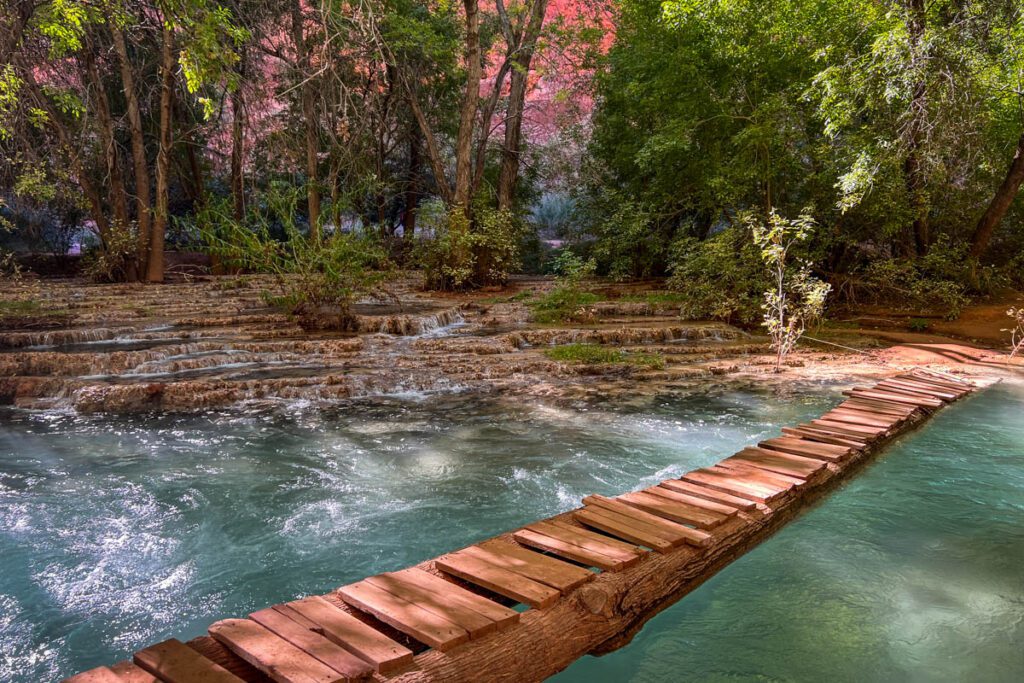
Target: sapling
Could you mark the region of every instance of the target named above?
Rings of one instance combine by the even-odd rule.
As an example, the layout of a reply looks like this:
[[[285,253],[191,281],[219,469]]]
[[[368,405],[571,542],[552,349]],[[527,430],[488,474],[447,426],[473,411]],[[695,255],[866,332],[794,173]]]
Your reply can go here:
[[[765,223],[752,219],[747,219],[753,230],[754,241],[761,250],[761,256],[769,272],[773,287],[764,292],[763,323],[772,341],[772,347],[776,352],[776,372],[780,372],[784,359],[795,347],[809,324],[822,316],[830,285],[812,276],[809,262],[802,260],[793,265],[792,252],[796,246],[809,238],[815,226],[813,218],[804,214],[794,220],[783,218],[772,209]]]
[[[1015,324],[1013,328],[1003,331],[1009,331],[1011,334],[1011,349],[1010,358],[1014,357],[1024,349],[1024,308],[1011,307],[1007,312],[1007,315],[1012,318]]]

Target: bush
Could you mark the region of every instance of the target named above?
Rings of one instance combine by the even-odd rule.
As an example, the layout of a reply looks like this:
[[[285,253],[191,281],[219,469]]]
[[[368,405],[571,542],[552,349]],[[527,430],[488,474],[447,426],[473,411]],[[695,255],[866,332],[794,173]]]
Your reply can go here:
[[[123,282],[129,279],[129,271],[135,266],[137,254],[137,238],[133,228],[112,222],[103,242],[91,248],[82,256],[82,267],[84,275],[97,282]]]
[[[600,296],[583,290],[582,285],[585,280],[593,276],[596,269],[596,261],[592,258],[584,260],[569,249],[565,247],[552,262],[552,271],[558,276],[556,289],[532,303],[534,321],[541,323],[553,323],[575,319],[581,309],[600,300]]]
[[[287,206],[277,206],[276,216],[254,215],[255,227],[251,229],[233,220],[224,204],[211,204],[205,211],[206,218],[203,235],[211,253],[223,259],[226,265],[233,269],[275,275],[282,295],[265,294],[266,300],[296,316],[304,327],[311,329],[352,329],[356,321],[350,307],[359,298],[367,294],[383,296],[381,286],[388,276],[389,264],[382,246],[370,237],[337,231],[317,239],[300,233]],[[275,239],[270,232],[270,219],[277,217],[284,229],[284,240]]]
[[[475,211],[475,225],[461,209],[446,210],[435,205],[432,212],[428,204],[424,229],[419,231],[419,240],[417,244],[418,263],[424,272],[426,288],[447,291],[462,290],[495,284],[502,284],[520,264],[519,254],[523,227],[510,212],[480,207]]]
[[[998,269],[978,266],[969,259],[966,245],[954,245],[945,234],[937,240],[926,256],[918,259],[894,258],[874,260],[857,272],[859,278],[856,287],[859,296],[873,303],[890,305],[917,312],[940,311],[946,319],[956,319],[970,302],[972,290],[979,293],[989,293],[1011,283],[1011,279]]]
[[[763,293],[769,285],[758,250],[752,239],[752,234],[748,228],[732,227],[724,230],[702,241],[692,237],[684,237],[676,240],[671,247],[669,288],[686,296],[680,302],[680,312],[683,317],[693,319],[712,319],[745,326],[754,326],[761,321]]]

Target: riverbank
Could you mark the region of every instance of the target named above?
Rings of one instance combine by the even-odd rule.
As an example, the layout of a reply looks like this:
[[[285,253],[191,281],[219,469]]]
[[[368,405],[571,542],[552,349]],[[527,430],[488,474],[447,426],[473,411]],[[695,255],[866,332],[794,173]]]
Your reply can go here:
[[[467,391],[570,400],[673,390],[703,382],[750,381],[783,387],[795,381],[827,382],[866,380],[915,366],[962,371],[975,367],[997,372],[1004,364],[999,355],[942,336],[853,327],[849,323],[817,329],[777,374],[766,337],[722,323],[683,321],[677,299],[656,296],[657,282],[618,285],[573,322],[532,323],[531,299],[554,286],[548,278],[521,278],[499,291],[444,295],[420,292],[413,276],[393,284],[394,299],[385,303],[365,302],[357,305],[358,333],[306,332],[294,319],[265,303],[277,286],[273,280],[252,276],[198,277],[166,285],[93,284],[78,280],[40,280],[28,283],[32,294],[7,291],[4,299],[31,301],[17,308],[8,303],[0,330],[0,404],[42,409],[67,408],[83,413],[105,412],[186,411],[243,404],[289,401],[327,402],[361,397]]]

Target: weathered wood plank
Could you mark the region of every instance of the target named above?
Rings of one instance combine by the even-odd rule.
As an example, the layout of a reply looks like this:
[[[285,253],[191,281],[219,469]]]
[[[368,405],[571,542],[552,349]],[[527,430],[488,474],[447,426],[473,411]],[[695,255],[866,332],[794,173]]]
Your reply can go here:
[[[591,571],[538,552],[515,544],[493,541],[466,549],[481,554],[481,558],[527,577],[555,588],[564,594],[583,584],[593,580],[597,574]]]
[[[373,585],[363,581],[338,588],[337,592],[344,602],[359,610],[369,613],[381,621],[425,644],[440,650],[446,651],[469,640],[469,632],[448,620]]]
[[[730,506],[742,511],[751,511],[757,509],[757,503],[748,499],[740,497],[697,483],[680,479],[663,480],[659,485],[668,489]]]
[[[781,427],[782,434],[788,436],[823,443],[842,446],[859,451],[863,449],[865,445],[862,441],[845,438],[819,430],[807,428],[803,426],[798,427]]]
[[[683,493],[660,484],[643,490],[643,492],[704,509],[718,514],[728,518],[734,517],[740,508],[731,505],[714,501],[687,493]]]
[[[589,531],[582,528],[568,526],[548,521],[533,524],[513,534],[514,539],[523,544],[553,553],[574,561],[606,571],[619,571],[632,566],[639,562],[647,551]]]
[[[802,438],[784,437],[778,437],[760,442],[758,446],[763,449],[782,452],[810,458],[819,459],[828,462],[840,462],[849,458],[855,452],[853,448],[848,446],[814,442]]]
[[[583,502],[591,508],[602,508],[615,516],[626,518],[631,526],[649,527],[674,546],[679,545],[681,541],[696,546],[702,546],[708,543],[710,536],[706,531],[691,528],[687,526],[641,510],[614,499],[594,494],[584,498]]]
[[[341,683],[348,678],[253,620],[245,619],[226,619],[210,625],[209,632],[212,637],[222,643],[237,655],[278,683]]]
[[[370,582],[436,613],[465,628],[472,638],[496,631],[515,623],[519,620],[519,613],[421,569],[411,568],[367,578]]]
[[[305,653],[331,668],[349,680],[357,680],[369,677],[373,670],[371,665],[323,636],[303,626],[280,611],[270,608],[265,608],[249,615],[252,620]]]
[[[240,679],[222,667],[207,659],[191,648],[175,639],[169,639],[135,653],[133,660],[136,665],[167,683],[193,683],[199,681],[214,683],[243,683]]]
[[[722,461],[723,464],[733,461],[740,462],[770,471],[802,478],[808,482],[818,475],[822,474],[826,466],[824,461],[759,449],[748,448]]]
[[[616,499],[638,509],[675,522],[692,525],[700,529],[711,529],[725,521],[729,517],[703,508],[640,491],[618,495]]]
[[[721,491],[730,495],[761,503],[768,503],[785,496],[785,492],[765,490],[762,486],[755,486],[748,482],[742,481],[734,476],[725,476],[720,473],[704,469],[700,469],[688,473],[683,476],[683,480]]]
[[[371,627],[319,596],[312,596],[274,607],[290,617],[294,615],[304,619],[311,623],[316,631],[353,654],[368,662],[380,672],[385,673],[412,662],[414,652]]]
[[[484,561],[469,554],[456,552],[435,559],[435,564],[440,570],[496,593],[536,608],[547,608],[556,602],[561,594],[559,590],[527,578],[519,574]]]
[[[665,538],[664,533],[652,527],[643,525],[628,517],[613,513],[605,508],[599,508],[595,506],[589,506],[573,512],[574,518],[581,523],[616,537],[645,546],[662,553],[666,553],[683,544],[684,540],[680,537],[675,537],[671,540]]]

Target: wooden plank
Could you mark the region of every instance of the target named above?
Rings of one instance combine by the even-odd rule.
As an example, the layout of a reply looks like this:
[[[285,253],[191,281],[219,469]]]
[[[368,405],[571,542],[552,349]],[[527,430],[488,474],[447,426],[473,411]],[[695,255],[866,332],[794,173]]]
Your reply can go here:
[[[733,476],[724,476],[719,473],[701,469],[690,472],[683,476],[683,480],[721,491],[730,495],[757,502],[765,503],[772,501],[785,495],[785,493],[775,492],[768,492],[759,486],[752,486],[747,482],[743,482]]]
[[[254,621],[246,619],[226,619],[210,625],[209,632],[211,636],[244,660],[278,683],[336,683],[345,681],[346,677]]]
[[[919,381],[915,379],[906,379],[897,377],[887,380],[878,386],[891,386],[929,395],[951,402],[955,400],[967,392],[965,390],[957,390],[942,388],[935,385]]]
[[[589,506],[573,512],[574,518],[579,522],[620,538],[648,547],[661,553],[666,553],[684,543],[682,536],[671,540],[665,538],[663,534],[652,528],[630,523],[631,519],[622,515],[617,515],[606,509]]]
[[[929,387],[940,391],[952,393],[959,398],[969,393],[974,389],[964,386],[958,386],[929,378],[911,374],[899,376],[899,380],[907,382],[912,382],[923,387]]]
[[[843,394],[851,396],[885,401],[918,407],[936,408],[941,407],[942,403],[939,399],[914,398],[896,393],[881,390],[864,388],[856,388]]]
[[[747,448],[722,462],[738,460],[767,470],[802,478],[806,480],[824,472],[826,468],[824,461],[760,449]]]
[[[679,538],[692,545],[699,546],[706,545],[710,539],[710,534],[698,529],[694,529],[656,515],[638,509],[615,499],[593,494],[584,498],[583,502],[592,507],[603,508],[617,516],[624,517],[634,526],[650,527],[675,546],[679,544]]]
[[[589,566],[596,567],[604,571],[620,571],[639,561],[641,555],[636,555],[632,561],[617,560],[554,536],[540,533],[534,530],[533,526],[513,532],[513,538],[518,542],[530,547],[553,553],[579,563]]]
[[[318,633],[374,666],[380,673],[386,673],[412,662],[414,653],[412,651],[319,596],[312,596],[274,607],[293,619],[297,616],[308,621]]]
[[[902,394],[917,398],[933,399],[941,401],[943,403],[948,403],[955,399],[956,395],[931,389],[907,385],[896,380],[887,380],[876,385],[875,389],[890,392]]]
[[[842,446],[859,451],[864,449],[865,443],[847,438],[842,438],[835,435],[817,430],[800,427],[783,427],[781,431],[787,436],[798,438],[829,444]]]
[[[349,605],[372,615],[381,621],[427,645],[441,651],[446,651],[469,640],[469,635],[466,630],[446,619],[364,581],[337,588],[338,595]]]
[[[838,408],[847,408],[889,416],[899,417],[906,419],[915,414],[920,408],[905,405],[860,398],[851,397],[839,404]]]
[[[676,501],[641,491],[620,495],[616,499],[643,511],[677,522],[694,526],[700,529],[711,529],[725,521],[728,517],[703,508]]]
[[[496,565],[491,564],[469,554],[457,552],[434,559],[436,566],[445,572],[496,593],[536,608],[545,608],[551,606],[561,595],[559,590],[532,580]]]
[[[564,595],[577,587],[594,579],[596,574],[591,571],[515,544],[496,541],[492,541],[465,549],[479,555],[485,560],[557,589]]]
[[[705,509],[723,515],[728,518],[734,517],[739,508],[726,504],[717,502],[690,494],[680,492],[670,487],[660,484],[643,490],[644,492],[671,500],[680,502]]]
[[[219,665],[204,657],[191,648],[175,639],[169,639],[140,651],[133,656],[133,663],[166,683],[193,683],[198,680],[207,683],[244,683],[240,679]]]
[[[110,667],[111,671],[119,677],[120,683],[160,683],[156,677],[133,663],[129,661],[123,661],[115,664]]]
[[[78,674],[70,678],[65,679],[62,683],[123,683],[120,677],[109,668],[105,666],[101,666]]]
[[[785,437],[778,437],[760,442],[758,446],[763,449],[782,452],[810,458],[819,459],[828,462],[839,462],[846,459],[852,455],[854,451],[852,447],[814,442],[799,438]]]
[[[945,373],[938,373],[920,368],[916,368],[910,372],[911,375],[940,384],[945,384],[952,388],[965,388],[973,391],[976,387],[971,381]]]
[[[607,570],[615,571],[632,566],[639,562],[647,551],[630,544],[578,527],[552,520],[545,520],[526,527],[527,531],[585,550],[587,554],[581,554],[571,548],[564,548],[560,545],[555,545],[528,536],[525,540],[517,536],[516,539],[529,545],[554,552],[568,558]],[[579,559],[567,553],[577,553]],[[539,544],[545,542],[548,548]]]
[[[252,620],[305,653],[331,668],[349,680],[356,680],[368,677],[373,671],[373,666],[319,634],[301,625],[281,612],[271,608],[265,608],[249,615]],[[267,666],[272,666],[273,662],[267,662]]]
[[[796,428],[823,434],[829,435],[857,443],[862,446],[874,440],[873,436],[838,427],[820,424],[819,419],[814,421],[800,424]]]
[[[811,420],[811,424],[821,428],[849,434],[859,438],[873,439],[885,434],[889,429],[885,427],[866,425],[860,425],[853,423],[847,423],[824,419],[820,419]]]
[[[410,596],[417,605],[434,612],[465,628],[472,638],[499,630],[519,621],[519,613],[419,568],[411,568],[367,578],[370,582],[406,599]]]
[[[755,510],[758,504],[748,499],[739,497],[696,483],[679,479],[671,479],[660,482],[660,486],[670,490],[706,499],[715,502],[734,507],[738,510],[749,511]]]
[[[742,480],[747,480],[773,488],[779,491],[788,491],[794,488],[804,486],[808,482],[805,478],[769,471],[755,467],[747,463],[733,461],[726,466],[722,462],[707,469],[731,476],[736,476],[735,472],[739,471],[743,473]]]
[[[879,427],[883,427],[888,429],[895,428],[904,421],[901,418],[891,417],[886,417],[874,414],[866,413],[844,408],[836,408],[824,414],[821,418],[834,421]]]

